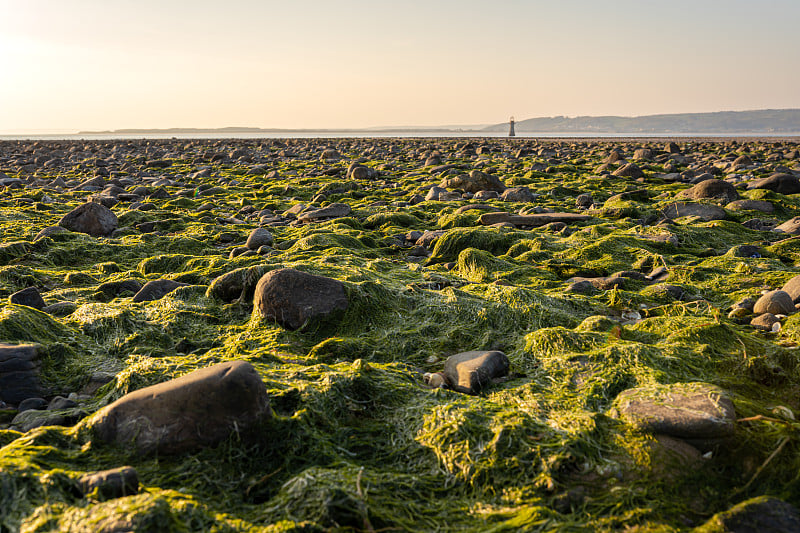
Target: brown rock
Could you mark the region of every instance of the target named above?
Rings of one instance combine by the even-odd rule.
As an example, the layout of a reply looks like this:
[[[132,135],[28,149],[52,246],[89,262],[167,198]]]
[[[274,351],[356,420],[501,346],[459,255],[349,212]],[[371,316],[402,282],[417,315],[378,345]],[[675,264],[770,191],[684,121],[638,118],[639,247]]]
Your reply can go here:
[[[87,421],[98,441],[133,447],[138,452],[144,454],[154,452],[168,454],[193,451],[203,447],[217,444],[231,434],[251,428],[270,415],[266,389],[260,377],[250,363],[243,361],[228,361],[195,371],[176,379],[131,392],[99,411]]]
[[[262,317],[273,320],[286,329],[297,330],[311,320],[325,317],[339,311],[345,311],[349,305],[343,284],[336,280],[299,271],[289,268],[270,271],[257,282],[254,298],[254,310]]]
[[[793,300],[789,293],[782,290],[770,291],[761,296],[756,302],[753,309],[754,314],[758,315],[766,313],[771,313],[775,315],[781,314],[786,315],[791,313],[795,310]]]
[[[507,375],[509,368],[509,360],[503,352],[497,351],[468,351],[451,356],[445,361],[444,370],[445,379],[450,387],[455,391],[470,394],[477,394],[494,379]]]
[[[95,237],[110,235],[117,227],[117,217],[110,209],[98,203],[91,202],[87,202],[72,211],[63,217],[57,224],[71,231],[88,234]]]

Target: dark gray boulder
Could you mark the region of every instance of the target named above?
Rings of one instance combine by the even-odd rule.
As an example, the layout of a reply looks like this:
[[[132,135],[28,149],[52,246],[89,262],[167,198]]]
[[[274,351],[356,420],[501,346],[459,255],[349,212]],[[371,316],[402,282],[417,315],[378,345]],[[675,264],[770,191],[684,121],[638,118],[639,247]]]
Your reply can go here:
[[[454,177],[446,178],[440,183],[440,187],[447,189],[459,189],[467,192],[476,193],[480,191],[494,191],[501,193],[505,191],[506,187],[499,178],[476,169],[467,174],[462,174]]]
[[[0,400],[13,404],[18,404],[29,398],[38,398],[44,395],[44,391],[39,379],[40,357],[40,346],[35,344],[24,344],[18,345],[0,344]]]
[[[687,198],[696,200],[701,199],[719,199],[727,202],[731,202],[739,199],[739,195],[733,185],[729,182],[714,178],[703,181],[686,190],[682,191],[675,196],[678,198]]]
[[[644,173],[635,163],[629,162],[612,172],[612,175],[622,177],[641,178],[646,177]]]
[[[263,246],[271,246],[274,240],[274,238],[271,232],[264,228],[254,228],[249,235],[245,245],[251,250],[256,250]]]
[[[72,211],[63,217],[57,224],[71,231],[88,234],[97,237],[110,235],[117,227],[118,221],[116,215],[108,208],[98,203],[91,202],[87,202]]]
[[[145,454],[154,452],[167,454],[190,452],[206,446],[214,446],[232,433],[250,429],[270,417],[269,402],[264,384],[252,365],[244,361],[228,361],[195,371],[176,379],[141,389],[128,394],[102,409],[88,420],[88,424],[98,441],[133,447],[138,453]]]
[[[138,473],[133,467],[127,466],[117,468],[84,474],[79,480],[79,485],[83,493],[88,495],[92,493],[100,500],[105,500],[138,494],[139,486]]]
[[[23,305],[34,308],[41,311],[47,305],[36,287],[29,287],[13,293],[9,298],[9,301],[14,304]]]
[[[349,304],[343,283],[336,280],[303,272],[289,268],[270,271],[257,282],[254,298],[254,309],[261,317],[273,320],[286,329],[295,330],[300,328],[309,321],[325,317],[337,312],[346,310]]]
[[[495,379],[508,374],[510,364],[506,355],[499,351],[482,351],[478,350],[459,353],[451,356],[445,361],[444,370],[445,379],[449,387],[458,392],[469,394],[477,394]]]
[[[775,173],[767,177],[751,180],[747,185],[747,189],[765,189],[784,194],[795,194],[800,193],[800,179],[790,174],[782,173]]]
[[[700,527],[694,530],[698,533],[787,533],[800,531],[800,511],[795,507],[779,499],[769,496],[760,496],[740,503],[726,511],[717,514]]]
[[[133,302],[154,301],[162,298],[179,287],[188,285],[186,284],[167,279],[150,280],[134,295],[132,300]]]

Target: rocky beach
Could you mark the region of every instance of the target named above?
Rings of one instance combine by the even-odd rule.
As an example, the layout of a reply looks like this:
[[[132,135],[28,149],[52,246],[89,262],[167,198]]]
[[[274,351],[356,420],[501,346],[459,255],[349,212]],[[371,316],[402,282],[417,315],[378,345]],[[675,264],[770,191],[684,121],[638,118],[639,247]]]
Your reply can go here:
[[[800,531],[800,156],[799,138],[554,139],[448,138],[295,139],[0,140],[0,532],[91,531],[639,531],[760,532]]]

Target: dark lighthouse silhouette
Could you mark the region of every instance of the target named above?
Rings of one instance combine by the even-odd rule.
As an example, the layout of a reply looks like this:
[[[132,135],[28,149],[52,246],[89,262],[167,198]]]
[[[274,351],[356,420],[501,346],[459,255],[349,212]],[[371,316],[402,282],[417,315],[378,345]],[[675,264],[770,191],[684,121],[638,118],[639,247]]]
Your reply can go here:
[[[513,116],[510,117],[509,125],[510,129],[509,130],[509,137],[515,137],[515,121]]]

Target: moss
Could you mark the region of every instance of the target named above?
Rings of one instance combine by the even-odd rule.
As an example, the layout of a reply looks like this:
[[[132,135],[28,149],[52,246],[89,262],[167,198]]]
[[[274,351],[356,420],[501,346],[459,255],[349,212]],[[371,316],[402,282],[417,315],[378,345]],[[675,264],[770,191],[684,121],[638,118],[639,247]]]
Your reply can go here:
[[[473,248],[486,251],[496,255],[500,255],[506,253],[512,243],[524,235],[520,232],[510,231],[502,229],[457,228],[448,231],[436,241],[429,263],[437,263],[455,260],[461,252],[467,248]]]

